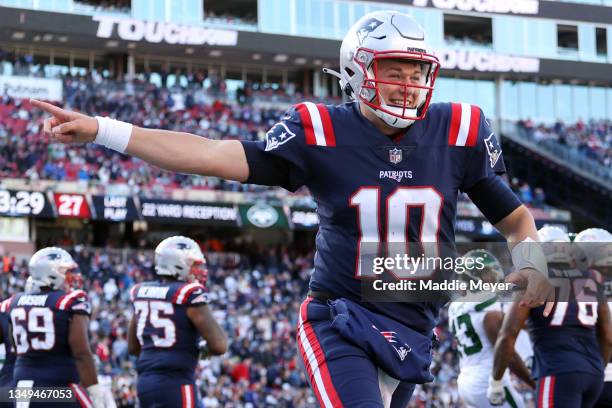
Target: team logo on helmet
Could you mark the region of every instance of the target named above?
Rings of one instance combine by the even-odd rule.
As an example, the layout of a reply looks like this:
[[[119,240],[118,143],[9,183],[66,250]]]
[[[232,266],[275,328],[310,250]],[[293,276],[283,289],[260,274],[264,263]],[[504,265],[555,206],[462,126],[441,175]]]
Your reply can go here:
[[[485,140],[485,145],[489,156],[490,164],[491,168],[493,168],[501,156],[501,148],[493,131]]]
[[[397,164],[401,162],[403,158],[402,150],[397,148],[394,148],[389,150],[389,159],[392,164]]]
[[[369,37],[370,33],[377,29],[383,22],[375,18],[371,18],[366,21],[362,27],[357,30],[357,35],[360,46],[365,39]]]

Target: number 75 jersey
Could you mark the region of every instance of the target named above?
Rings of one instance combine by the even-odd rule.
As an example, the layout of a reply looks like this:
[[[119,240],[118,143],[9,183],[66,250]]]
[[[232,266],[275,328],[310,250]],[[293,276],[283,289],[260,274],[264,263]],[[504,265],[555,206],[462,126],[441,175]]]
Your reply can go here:
[[[458,191],[471,192],[475,186],[484,184],[510,196],[494,194],[496,201],[482,202],[478,206],[494,224],[521,204],[496,174],[505,171],[498,142],[479,108],[468,104],[431,104],[424,120],[419,120],[393,138],[382,134],[360,111],[357,103],[329,106],[306,102],[289,109],[283,118],[268,131],[265,140],[257,142],[242,142],[249,167],[249,183],[281,186],[291,191],[307,185],[316,202],[320,223],[316,241],[315,269],[310,282],[311,289],[330,293],[335,296],[361,301],[360,281],[369,271],[362,270],[358,261],[360,243],[411,242],[453,242]],[[437,318],[439,305],[376,302],[363,305],[394,318],[421,332],[430,332]]]
[[[193,377],[198,358],[198,344],[200,336],[197,330],[190,320],[186,313],[188,307],[201,306],[208,303],[208,296],[203,285],[196,282],[190,283],[175,281],[152,281],[135,285],[131,290],[131,299],[133,303],[137,325],[136,334],[141,347],[141,352],[137,364],[138,374],[173,371],[189,378]]]

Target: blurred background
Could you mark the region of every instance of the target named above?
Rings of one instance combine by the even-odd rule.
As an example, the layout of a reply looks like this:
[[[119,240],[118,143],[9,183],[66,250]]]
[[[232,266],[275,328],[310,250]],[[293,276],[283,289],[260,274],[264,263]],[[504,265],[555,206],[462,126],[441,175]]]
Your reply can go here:
[[[78,261],[95,308],[90,329],[101,379],[120,407],[136,406],[134,361],[127,354],[126,329],[131,313],[128,292],[133,283],[152,278],[152,250],[162,238],[180,233],[199,241],[210,262],[209,286],[216,316],[230,336],[230,350],[224,357],[201,361],[198,371],[198,387],[206,407],[312,407],[316,403],[297,361],[294,339],[298,307],[306,293],[318,223],[316,205],[306,189],[290,194],[284,190],[164,172],[133,158],[95,146],[71,147],[48,143],[41,131],[43,114],[29,108],[28,97],[48,100],[91,115],[107,115],[142,126],[184,131],[216,139],[261,140],[288,107],[305,100],[339,104],[343,99],[336,79],[321,72],[322,67],[337,68],[341,40],[352,23],[370,11],[394,9],[413,15],[423,26],[443,68],[435,86],[433,102],[466,102],[481,106],[501,140],[510,185],[535,216],[538,227],[552,224],[570,232],[592,227],[612,229],[612,0],[559,1],[447,0],[378,1],[295,0],[0,0],[0,292],[3,299],[24,286],[27,258],[38,248],[55,244],[69,249]],[[440,341],[434,367],[436,383],[418,388],[412,403],[415,407],[461,406],[456,387],[458,354],[444,314],[437,330]],[[456,221],[457,241],[494,241],[502,238],[467,197],[461,197]]]

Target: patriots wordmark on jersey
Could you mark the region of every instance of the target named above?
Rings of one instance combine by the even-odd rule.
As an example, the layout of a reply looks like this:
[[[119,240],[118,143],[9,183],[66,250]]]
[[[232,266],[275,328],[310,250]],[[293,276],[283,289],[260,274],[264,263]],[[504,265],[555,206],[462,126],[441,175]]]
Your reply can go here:
[[[334,106],[304,102],[289,109],[281,121],[273,126],[262,142],[243,142],[250,170],[248,183],[278,185],[292,191],[307,185],[317,203],[320,226],[316,241],[317,251],[310,289],[361,302],[361,280],[371,272],[360,269],[360,244],[388,242],[427,242],[454,243],[454,226],[458,192],[463,191],[470,195],[491,222],[496,223],[521,204],[497,175],[505,171],[500,146],[479,107],[464,103],[431,104],[425,117],[391,138],[381,133],[360,111],[359,104],[355,102]],[[365,305],[372,310],[390,316],[423,333],[429,333],[436,323],[439,305],[433,303],[412,303],[372,302]],[[489,194],[489,200],[475,193],[476,188],[484,185]]]

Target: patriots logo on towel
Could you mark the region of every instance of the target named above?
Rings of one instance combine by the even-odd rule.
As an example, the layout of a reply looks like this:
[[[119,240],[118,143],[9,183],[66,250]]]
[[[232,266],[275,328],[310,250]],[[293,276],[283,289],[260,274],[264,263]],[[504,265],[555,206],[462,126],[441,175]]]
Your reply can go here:
[[[296,136],[296,134],[289,130],[289,129],[283,122],[277,122],[266,134],[266,144],[265,151],[270,151],[276,148],[290,140]]]
[[[375,18],[371,18],[366,21],[363,26],[358,29],[357,34],[360,46],[366,38],[370,35],[370,33],[377,29],[383,22]]]
[[[405,343],[399,347],[395,344],[399,344],[399,340],[395,331],[381,331],[374,325],[371,326],[376,330],[379,331],[382,336],[387,340],[397,353],[400,359],[400,361],[404,361],[407,355],[412,351],[410,346]]]
[[[497,162],[501,155],[501,148],[493,132],[484,140],[488,155],[489,155],[490,165],[492,169]]]

